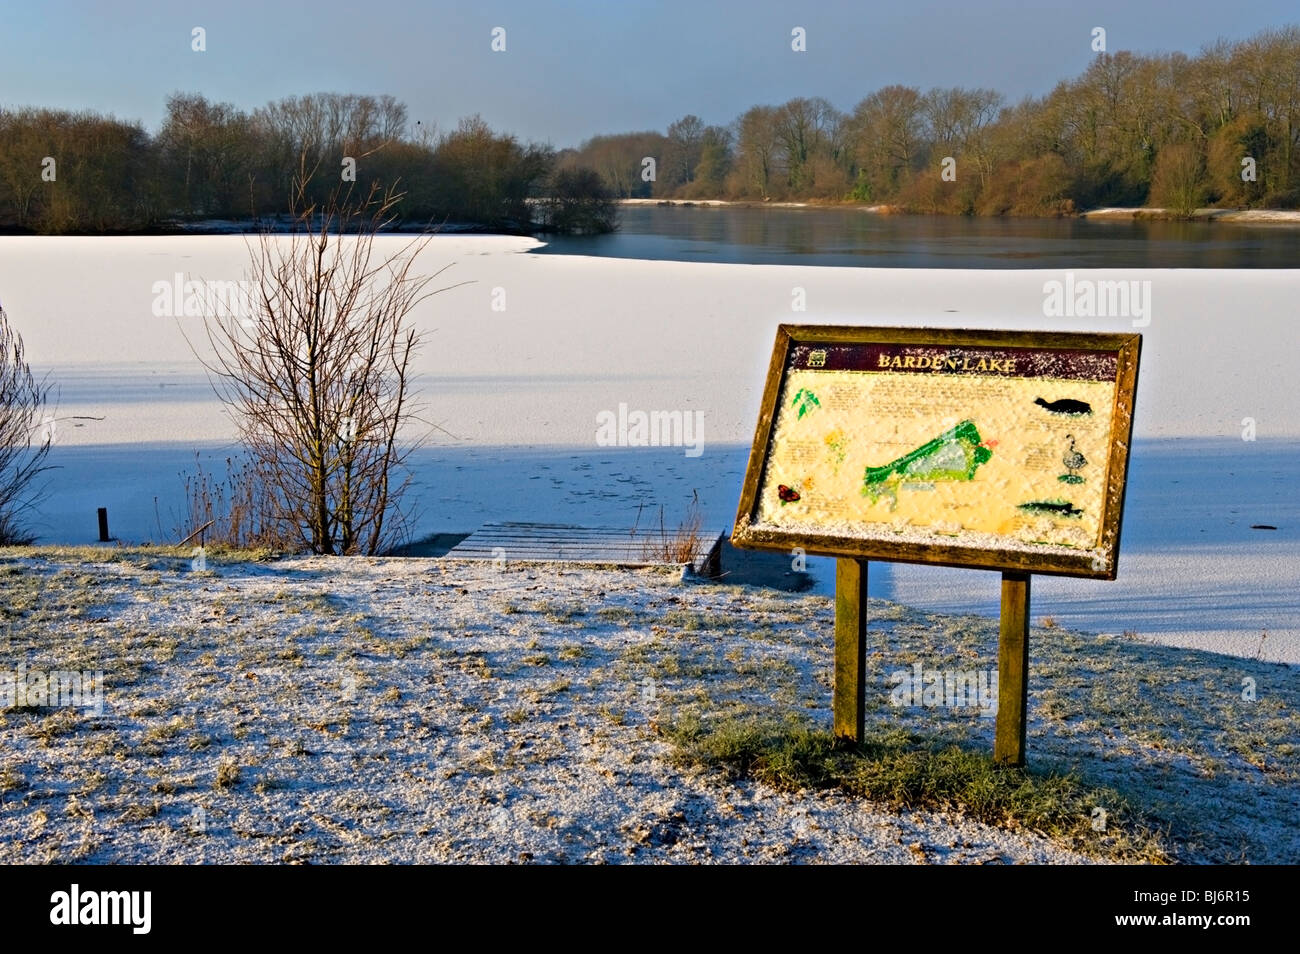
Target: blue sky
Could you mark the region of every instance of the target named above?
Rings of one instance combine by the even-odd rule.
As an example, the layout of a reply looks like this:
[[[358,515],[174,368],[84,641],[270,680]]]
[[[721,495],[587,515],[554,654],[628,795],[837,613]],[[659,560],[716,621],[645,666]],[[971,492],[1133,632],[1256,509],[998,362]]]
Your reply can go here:
[[[249,109],[282,96],[319,91],[390,93],[409,104],[411,119],[445,128],[464,115],[479,113],[494,127],[561,147],[596,133],[661,128],[690,111],[710,122],[727,123],[747,106],[820,94],[847,110],[868,92],[885,84],[991,86],[1013,99],[1044,92],[1087,67],[1093,26],[1105,27],[1109,50],[1194,52],[1219,37],[1237,39],[1300,20],[1295,0],[1226,4],[1222,0],[930,2],[926,0],[837,2],[562,0],[450,3],[409,0],[268,0],[24,2],[5,0],[0,25],[0,106],[89,108],[157,126],[170,91],[193,91]],[[791,51],[791,30],[798,25],[807,31],[807,53]],[[191,29],[206,29],[207,52],[191,51]],[[506,29],[506,52],[491,51],[491,30]]]

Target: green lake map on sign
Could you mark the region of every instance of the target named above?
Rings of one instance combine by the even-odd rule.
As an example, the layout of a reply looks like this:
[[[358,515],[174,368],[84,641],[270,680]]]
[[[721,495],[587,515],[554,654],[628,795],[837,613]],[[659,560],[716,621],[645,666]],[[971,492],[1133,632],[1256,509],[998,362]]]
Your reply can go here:
[[[789,368],[778,397],[755,522],[766,527],[890,538],[932,533],[957,542],[976,534],[982,546],[994,541],[1088,549],[1098,544],[1106,483],[1105,468],[1115,390],[1114,380],[1056,379],[1034,376],[865,371],[812,366]]]
[[[863,494],[875,503],[883,496],[889,496],[892,502],[891,509],[897,506],[897,492],[900,485],[906,486],[908,482],[968,481],[974,478],[977,468],[991,459],[992,451],[983,443],[976,425],[972,420],[965,420],[943,433],[883,466],[865,467]]]

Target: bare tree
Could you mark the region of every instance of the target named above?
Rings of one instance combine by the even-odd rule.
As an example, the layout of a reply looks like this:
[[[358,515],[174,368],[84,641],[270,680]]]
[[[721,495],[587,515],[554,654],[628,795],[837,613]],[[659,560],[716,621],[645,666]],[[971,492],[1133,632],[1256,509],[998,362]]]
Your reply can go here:
[[[172,175],[173,204],[189,213],[209,215],[236,215],[249,212],[249,174],[256,175],[256,142],[249,117],[230,104],[210,102],[202,95],[177,93],[167,99],[167,116],[156,138],[165,167]]]
[[[541,221],[547,228],[559,232],[577,234],[601,234],[615,231],[619,224],[619,208],[613,201],[612,193],[596,170],[584,167],[562,168],[553,176],[546,195],[539,203]]]
[[[811,188],[816,182],[817,159],[824,157],[833,160],[837,157],[843,116],[822,97],[791,99],[777,110],[776,117],[776,134],[785,154],[788,185],[797,192]]]
[[[851,122],[851,134],[856,150],[855,159],[874,196],[894,194],[914,173],[924,146],[924,113],[921,95],[917,89],[893,84],[873,93],[857,104]]]
[[[703,133],[699,161],[696,168],[692,192],[707,198],[716,198],[723,194],[727,177],[731,170],[734,158],[732,133],[729,128],[715,125],[706,127]]]
[[[19,525],[20,515],[34,504],[40,495],[41,489],[35,485],[36,478],[49,468],[45,463],[55,432],[54,418],[44,413],[50,398],[50,386],[35,379],[27,362],[21,337],[10,325],[4,310],[0,306],[0,544],[27,544],[34,538]]]
[[[414,308],[433,293],[426,287],[444,269],[427,276],[412,274],[413,261],[432,236],[427,232],[406,243],[391,257],[376,256],[374,239],[390,222],[400,194],[373,186],[363,195],[339,184],[321,206],[305,199],[311,175],[304,161],[291,207],[297,228],[286,237],[263,232],[251,249],[251,280],[258,296],[250,316],[209,316],[205,329],[215,357],[203,359],[225,404],[233,410],[257,480],[270,497],[284,541],[323,554],[376,553],[393,541],[402,519],[400,500],[410,478],[402,475],[409,454],[419,443],[402,429],[417,420],[411,397],[411,363],[422,337],[406,320]]]
[[[582,144],[580,148],[560,161],[557,166],[572,168],[585,166],[596,169],[617,198],[649,197],[655,183],[646,173],[645,158],[667,161],[669,146],[667,138],[658,132],[646,131],[593,137]]]
[[[745,192],[755,192],[765,200],[771,198],[770,191],[778,174],[782,160],[781,142],[778,130],[779,108],[770,106],[755,106],[748,110],[736,121],[738,162]]]
[[[662,183],[667,190],[694,181],[702,150],[705,125],[697,115],[689,114],[667,126],[668,147]]]
[[[1001,94],[989,89],[938,88],[930,90],[923,98],[922,103],[936,148],[950,156],[965,155],[975,160],[982,186],[986,186],[992,170],[988,146],[988,129],[997,116],[1003,100]]]

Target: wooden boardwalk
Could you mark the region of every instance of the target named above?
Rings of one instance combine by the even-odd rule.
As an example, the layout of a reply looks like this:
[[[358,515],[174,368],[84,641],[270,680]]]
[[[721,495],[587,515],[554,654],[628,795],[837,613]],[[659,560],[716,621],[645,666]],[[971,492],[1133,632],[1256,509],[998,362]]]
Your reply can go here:
[[[677,565],[683,562],[664,558],[662,536],[651,532],[634,532],[624,528],[585,527],[558,524],[505,522],[485,524],[450,550],[445,557],[449,559],[587,563],[622,566],[654,566]],[[722,534],[713,539],[704,538],[705,552],[697,557],[695,569],[703,575],[716,575]]]

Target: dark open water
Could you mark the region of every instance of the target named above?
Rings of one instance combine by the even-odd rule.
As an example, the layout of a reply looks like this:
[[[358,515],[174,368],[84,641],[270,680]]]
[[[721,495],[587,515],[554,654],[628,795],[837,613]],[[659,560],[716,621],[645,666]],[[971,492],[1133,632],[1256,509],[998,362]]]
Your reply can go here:
[[[1300,268],[1300,228],[1293,225],[1247,226],[1196,222],[1105,222],[1074,219],[1016,219],[872,214],[853,209],[816,209],[638,206],[623,208],[621,231],[607,236],[550,238],[540,254],[570,254],[622,258],[733,263],[932,268]]]

